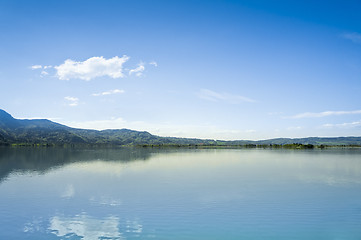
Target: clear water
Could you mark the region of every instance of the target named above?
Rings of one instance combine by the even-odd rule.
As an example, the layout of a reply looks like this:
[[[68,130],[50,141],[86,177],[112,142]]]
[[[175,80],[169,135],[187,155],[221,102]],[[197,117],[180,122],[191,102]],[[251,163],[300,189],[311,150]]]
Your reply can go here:
[[[151,149],[110,149],[82,150],[49,148],[45,149],[20,148],[16,149],[0,148],[0,239],[82,239],[86,240],[109,239],[249,239],[361,239],[361,149],[297,150],[228,149],[206,150],[173,149],[169,150]]]

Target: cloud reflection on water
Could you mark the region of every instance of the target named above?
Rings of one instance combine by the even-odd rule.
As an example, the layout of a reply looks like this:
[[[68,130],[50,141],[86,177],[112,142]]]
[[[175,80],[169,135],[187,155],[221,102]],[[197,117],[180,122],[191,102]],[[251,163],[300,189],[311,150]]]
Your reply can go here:
[[[72,198],[74,196],[75,192],[75,190],[73,184],[68,184],[65,189],[61,196],[63,198]]]
[[[96,204],[112,206],[119,206],[123,203],[122,202],[120,199],[116,199],[109,196],[103,196],[99,197],[92,197],[89,199],[92,204]]]
[[[84,240],[98,240],[99,238],[112,239],[124,239],[118,227],[120,223],[119,218],[114,216],[110,216],[102,219],[93,218],[85,214],[81,214],[73,217],[55,216],[50,219],[50,223],[49,230],[54,234],[59,237],[64,237],[77,236]]]

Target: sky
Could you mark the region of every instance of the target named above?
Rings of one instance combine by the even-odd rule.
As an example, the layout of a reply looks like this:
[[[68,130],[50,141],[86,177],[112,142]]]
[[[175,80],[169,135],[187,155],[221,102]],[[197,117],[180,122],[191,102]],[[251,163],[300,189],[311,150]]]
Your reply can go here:
[[[283,137],[316,137],[361,136],[361,2],[357,1],[277,0],[214,1],[192,0],[117,0],[95,1],[73,0],[34,1],[0,0],[0,108],[10,113],[16,118],[29,119],[44,118],[73,127],[92,129],[118,129],[125,128],[149,132],[155,135],[227,140],[244,139],[256,140]]]

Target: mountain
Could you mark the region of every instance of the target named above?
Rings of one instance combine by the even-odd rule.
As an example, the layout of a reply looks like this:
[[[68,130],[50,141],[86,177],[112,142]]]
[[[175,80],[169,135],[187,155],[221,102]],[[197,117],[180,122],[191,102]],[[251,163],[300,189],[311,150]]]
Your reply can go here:
[[[46,119],[27,120],[15,119],[10,114],[5,111],[0,109],[0,145],[21,144],[30,145],[35,144],[62,145],[66,144],[87,145],[91,144],[102,145],[134,145],[151,144],[155,145],[172,144],[208,144],[207,140],[176,138],[169,138],[156,136],[144,131],[136,131],[127,129],[109,130],[102,130],[102,131],[83,129],[72,128]]]
[[[19,143],[29,144],[32,143],[46,143],[53,144],[62,142],[63,143],[80,143],[85,142],[82,138],[75,133],[71,131],[73,129],[66,126],[45,119],[27,120],[22,120],[13,118],[12,116],[3,110],[0,110],[0,143],[6,144]]]
[[[28,145],[40,144],[41,145],[117,145],[121,146],[128,145],[200,145],[223,146],[254,145],[288,145],[292,144],[313,145],[357,145],[361,146],[361,137],[348,137],[326,138],[313,137],[305,138],[282,138],[263,140],[258,141],[242,140],[233,141],[193,139],[189,138],[163,137],[156,136],[144,131],[136,131],[127,129],[107,130],[98,131],[94,130],[73,128],[45,119],[25,120],[13,118],[10,114],[5,111],[0,109],[0,145],[9,145],[13,144]]]

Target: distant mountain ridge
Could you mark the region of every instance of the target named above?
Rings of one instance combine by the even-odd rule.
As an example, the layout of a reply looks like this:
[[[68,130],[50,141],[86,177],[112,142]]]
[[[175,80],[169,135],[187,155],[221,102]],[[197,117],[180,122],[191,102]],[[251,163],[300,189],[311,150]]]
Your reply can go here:
[[[246,140],[227,141],[219,140],[169,137],[162,137],[151,134],[145,131],[136,131],[127,129],[105,130],[100,131],[96,130],[82,129],[73,128],[45,119],[36,119],[32,120],[22,119],[15,119],[10,114],[5,111],[0,109],[0,145],[8,145],[17,144],[32,145],[36,144],[45,145],[114,145],[122,146],[127,145],[214,145],[216,146],[229,145],[233,146],[238,145],[279,145],[292,144],[333,145],[361,145],[361,137],[347,137],[325,138],[314,137],[304,138],[280,138],[256,141]]]

